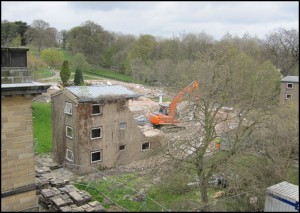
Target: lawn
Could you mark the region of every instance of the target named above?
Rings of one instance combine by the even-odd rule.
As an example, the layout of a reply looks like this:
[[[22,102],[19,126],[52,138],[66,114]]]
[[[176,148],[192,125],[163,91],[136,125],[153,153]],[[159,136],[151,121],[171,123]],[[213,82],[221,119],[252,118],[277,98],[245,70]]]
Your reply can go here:
[[[37,146],[36,144],[35,151],[36,153],[40,153],[51,152],[52,150],[52,133],[51,112],[51,103],[44,103],[34,102],[33,104],[32,102],[33,128],[33,134],[35,141],[38,141]]]
[[[103,77],[112,79],[125,82],[130,82],[137,83],[137,81],[133,78],[127,75],[119,73],[109,70],[92,70],[87,72],[88,71],[83,72],[83,74],[86,73],[88,73],[96,75]]]
[[[147,211],[156,212],[172,210],[173,211],[179,210],[181,211],[188,210],[192,210],[192,206],[191,203],[196,203],[199,199],[199,191],[197,187],[195,187],[185,193],[174,193],[168,192],[161,190],[159,185],[155,185],[149,184],[152,182],[152,178],[144,175],[142,176],[136,173],[132,173],[128,174],[118,175],[107,177],[105,180],[103,179],[96,180],[89,182],[74,183],[76,187],[82,190],[86,190],[88,192],[92,195],[93,199],[103,203],[104,197],[101,193],[102,193],[108,197],[114,202],[131,212]],[[134,200],[143,197],[138,193],[142,191],[146,195],[146,199]],[[110,207],[104,204],[106,210]]]
[[[56,74],[54,73],[56,72],[52,72],[48,69],[46,68],[42,68],[36,71],[33,71],[32,74],[33,80],[37,80],[50,77]]]

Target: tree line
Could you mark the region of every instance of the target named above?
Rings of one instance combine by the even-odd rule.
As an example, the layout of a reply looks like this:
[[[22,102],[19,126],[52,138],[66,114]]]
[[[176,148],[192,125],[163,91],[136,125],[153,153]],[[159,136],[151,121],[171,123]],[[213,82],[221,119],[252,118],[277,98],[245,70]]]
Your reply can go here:
[[[217,46],[231,46],[260,62],[269,61],[278,69],[283,76],[292,75],[299,75],[299,36],[298,30],[281,28],[276,29],[265,36],[265,39],[261,39],[244,34],[242,37],[234,36],[227,33],[218,41],[212,36],[204,32],[198,33],[182,33],[178,36],[174,36],[171,38],[163,38],[157,37],[147,34],[142,34],[138,37],[133,35],[106,31],[102,26],[91,21],[85,21],[79,26],[74,27],[69,30],[65,30],[59,31],[48,23],[42,20],[35,20],[29,25],[25,22],[20,21],[10,22],[5,20],[1,22],[2,33],[1,34],[1,46],[34,46],[40,55],[46,48],[60,48],[66,50],[72,55],[80,54],[79,57],[84,58],[91,67],[87,66],[84,69],[97,68],[106,68],[130,75],[136,79],[146,83],[159,83],[172,85],[190,72],[190,67],[197,58],[197,54],[202,54]]]

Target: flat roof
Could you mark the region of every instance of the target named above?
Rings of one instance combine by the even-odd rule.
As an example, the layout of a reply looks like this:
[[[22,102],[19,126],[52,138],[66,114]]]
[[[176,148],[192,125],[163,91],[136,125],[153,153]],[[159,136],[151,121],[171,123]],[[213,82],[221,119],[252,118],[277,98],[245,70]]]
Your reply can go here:
[[[23,83],[5,84],[1,84],[1,94],[2,96],[11,95],[15,95],[34,94],[39,94],[47,92],[47,89],[52,85],[43,84],[45,83],[36,82],[32,81],[34,82]]]
[[[87,102],[102,99],[109,99],[128,98],[126,99],[132,98],[136,98],[140,96],[132,91],[123,86],[119,85],[95,85],[93,86],[75,86],[67,87],[65,88],[77,97],[79,102]]]
[[[293,82],[298,83],[299,81],[299,76],[288,76],[284,77],[281,81],[282,82]]]

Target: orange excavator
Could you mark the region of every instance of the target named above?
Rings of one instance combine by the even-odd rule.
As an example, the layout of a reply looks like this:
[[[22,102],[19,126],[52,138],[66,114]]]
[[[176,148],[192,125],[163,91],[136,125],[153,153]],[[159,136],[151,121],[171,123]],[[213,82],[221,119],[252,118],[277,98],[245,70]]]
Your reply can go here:
[[[159,128],[160,126],[169,125],[175,125],[180,122],[179,121],[175,119],[176,113],[176,107],[177,105],[182,99],[186,93],[190,93],[196,89],[199,89],[198,82],[196,81],[194,81],[191,83],[178,93],[172,100],[169,107],[168,107],[161,105],[159,112],[155,112],[151,113],[148,114],[148,120],[152,123],[154,127]],[[168,111],[166,108],[169,108],[169,113]]]

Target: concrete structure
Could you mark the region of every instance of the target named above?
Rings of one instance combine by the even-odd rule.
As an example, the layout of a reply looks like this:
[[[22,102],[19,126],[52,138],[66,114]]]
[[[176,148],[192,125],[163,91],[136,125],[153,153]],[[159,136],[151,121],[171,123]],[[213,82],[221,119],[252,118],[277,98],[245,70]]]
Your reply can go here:
[[[36,82],[32,82],[31,73],[27,68],[27,53],[28,49],[24,48],[2,48],[1,51],[1,135],[1,211],[37,211],[36,191],[34,161],[33,144],[32,117],[32,102],[33,96],[46,92],[50,86]]]
[[[291,103],[291,102],[299,104],[299,76],[286,76],[281,80],[281,84],[280,103],[284,104]]]
[[[68,163],[64,165],[76,164],[81,166],[71,166],[68,168],[74,168],[74,172],[79,173],[83,173],[90,172],[93,167],[100,169],[110,168],[119,165],[129,163],[147,156],[154,151],[158,141],[157,135],[151,135],[147,137],[138,126],[133,116],[133,112],[128,109],[128,102],[139,96],[130,90],[120,85],[101,85],[99,86],[77,86],[67,87],[51,95],[52,110],[53,144],[53,153],[54,159],[58,164]]]

